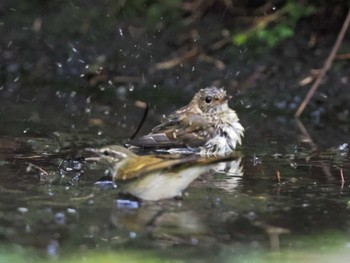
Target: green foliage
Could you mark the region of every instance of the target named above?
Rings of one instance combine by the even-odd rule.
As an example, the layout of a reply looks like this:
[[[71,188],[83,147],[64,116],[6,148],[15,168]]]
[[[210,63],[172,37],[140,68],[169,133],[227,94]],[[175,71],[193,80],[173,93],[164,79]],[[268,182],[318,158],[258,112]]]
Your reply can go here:
[[[233,36],[233,41],[236,45],[240,45],[245,44],[249,41],[255,41],[259,43],[264,43],[271,47],[275,46],[278,42],[293,36],[295,32],[295,26],[300,19],[311,15],[315,12],[315,8],[312,6],[305,6],[297,1],[290,0],[279,10],[274,14],[269,17],[270,19],[263,20],[255,25],[247,31],[238,33]]]

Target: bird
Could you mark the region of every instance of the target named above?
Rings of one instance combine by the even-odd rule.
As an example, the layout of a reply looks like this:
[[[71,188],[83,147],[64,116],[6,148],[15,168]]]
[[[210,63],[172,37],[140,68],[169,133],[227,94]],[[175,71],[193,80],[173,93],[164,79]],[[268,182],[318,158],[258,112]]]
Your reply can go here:
[[[180,153],[198,154],[202,156],[224,156],[229,154],[234,151],[237,145],[242,143],[242,138],[244,135],[244,129],[235,111],[229,107],[228,102],[232,97],[227,95],[227,92],[222,88],[213,86],[198,90],[188,105],[177,110],[166,117],[162,123],[157,126],[148,134],[132,140],[126,145],[132,150],[139,149],[154,150],[161,153]]]
[[[85,161],[93,161],[99,163],[107,167],[112,180],[119,185],[120,193],[129,194],[142,200],[153,201],[181,196],[183,191],[188,187],[191,182],[204,173],[208,173],[212,170],[218,165],[223,166],[225,162],[230,162],[239,160],[237,156],[207,157],[203,157],[196,155],[187,156],[167,155],[138,155],[132,152],[120,145],[110,145],[100,148],[86,148],[87,151],[96,155],[96,157],[91,157],[85,158]]]

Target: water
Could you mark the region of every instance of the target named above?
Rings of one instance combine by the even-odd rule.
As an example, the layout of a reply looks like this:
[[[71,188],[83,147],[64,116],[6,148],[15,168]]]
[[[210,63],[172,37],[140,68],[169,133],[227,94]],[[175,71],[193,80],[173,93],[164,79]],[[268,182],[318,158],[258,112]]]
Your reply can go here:
[[[1,164],[0,169],[1,186],[0,193],[1,246],[14,252],[20,250],[25,254],[30,252],[32,259],[58,258],[69,260],[72,256],[81,259],[86,252],[93,258],[103,255],[117,258],[120,252],[126,253],[125,257],[133,259],[134,250],[147,258],[179,259],[185,262],[201,259],[228,262],[234,259],[238,262],[278,260],[278,257],[306,257],[315,262],[319,259],[318,252],[332,256],[348,255],[349,240],[348,236],[350,195],[348,173],[350,167],[348,146],[336,129],[322,130],[324,138],[330,138],[328,142],[318,143],[318,136],[312,138],[313,144],[301,142],[302,133],[295,120],[269,114],[262,125],[261,115],[253,112],[242,110],[240,117],[247,130],[243,145],[239,150],[241,157],[232,162],[218,165],[193,178],[180,197],[148,201],[133,198],[129,195],[122,195],[123,183],[114,185],[104,180],[106,168],[98,164],[85,161],[86,148],[126,142],[129,134],[126,125],[136,126],[140,110],[128,101],[110,106],[92,101],[89,105],[91,112],[86,116],[84,95],[53,97],[50,109],[40,101],[2,101],[2,129],[0,141]],[[163,114],[151,112],[143,130]],[[178,183],[170,182],[170,190]],[[316,132],[311,125],[310,134]],[[341,170],[345,181],[341,180]],[[3,256],[12,256],[12,252]],[[18,262],[25,261],[19,257]],[[107,106],[108,114],[104,114]]]

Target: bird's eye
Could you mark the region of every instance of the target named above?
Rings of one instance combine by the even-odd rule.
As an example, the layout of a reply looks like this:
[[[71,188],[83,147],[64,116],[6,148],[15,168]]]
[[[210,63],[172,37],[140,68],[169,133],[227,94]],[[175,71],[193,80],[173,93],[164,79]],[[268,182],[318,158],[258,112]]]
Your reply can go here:
[[[205,102],[209,104],[210,102],[211,104],[212,98],[211,96],[207,96],[205,99]]]

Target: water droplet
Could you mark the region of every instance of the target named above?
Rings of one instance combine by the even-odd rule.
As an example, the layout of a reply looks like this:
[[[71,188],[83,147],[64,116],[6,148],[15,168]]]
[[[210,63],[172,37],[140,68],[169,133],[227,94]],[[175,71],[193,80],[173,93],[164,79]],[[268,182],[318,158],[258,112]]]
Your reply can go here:
[[[193,73],[195,71],[195,67],[193,65],[192,70]]]
[[[76,212],[76,209],[72,208],[67,208],[67,212],[71,214],[76,214],[77,210]]]
[[[134,91],[134,85],[130,84],[129,86],[129,90],[130,92]]]
[[[124,36],[123,32],[121,28],[119,28],[119,33],[121,37],[125,37]]]
[[[74,47],[72,47],[72,51],[75,53],[79,53],[77,49]]]
[[[349,144],[346,143],[339,145],[338,150],[341,151],[348,151],[349,150],[348,145]]]
[[[31,129],[29,128],[25,128],[27,129],[23,130],[24,135],[25,134]]]
[[[319,95],[320,98],[324,100],[328,99],[328,98],[327,94],[326,94],[322,92],[320,92]]]
[[[133,239],[137,237],[137,234],[134,232],[130,232],[129,235],[129,237]]]
[[[194,245],[198,245],[199,241],[198,239],[194,238],[191,239],[191,244]]]
[[[62,63],[58,62],[56,62],[57,67],[62,68]]]
[[[18,209],[17,210],[22,213],[27,213],[28,212],[28,208],[24,207],[18,207]]]
[[[97,134],[100,136],[104,133],[103,132],[99,130]]]
[[[153,88],[157,88],[157,85],[155,84],[154,83]]]
[[[292,168],[296,169],[298,165],[297,164],[296,162],[291,162],[290,165]]]
[[[276,6],[273,6],[272,9],[273,10],[275,11],[276,10]]]

